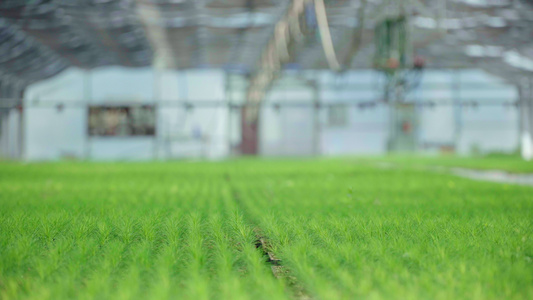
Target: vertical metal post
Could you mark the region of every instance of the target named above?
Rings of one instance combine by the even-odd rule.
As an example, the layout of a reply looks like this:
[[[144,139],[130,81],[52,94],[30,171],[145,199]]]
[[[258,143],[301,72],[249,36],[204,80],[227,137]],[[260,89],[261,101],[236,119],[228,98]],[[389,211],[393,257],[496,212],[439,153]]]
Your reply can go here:
[[[92,141],[89,130],[89,111],[90,105],[92,101],[92,85],[91,70],[86,70],[83,75],[83,93],[86,123],[85,126],[85,144],[84,155],[86,160],[91,160],[91,147]]]
[[[5,136],[4,139],[4,154],[6,158],[10,158],[10,138],[11,140],[10,133],[9,122],[11,111],[11,109],[8,109],[5,113],[5,117],[3,121],[5,123],[3,124]]]
[[[18,157],[21,161],[25,159],[25,108],[23,96],[24,94],[24,89],[22,86],[21,82],[17,81],[13,81],[13,96],[18,104],[19,111],[19,115],[18,122],[19,120],[18,129]]]
[[[384,104],[388,107],[389,113],[388,111],[389,119],[389,129],[387,141],[386,147],[387,145],[387,152],[389,153],[393,152],[393,142],[395,139],[396,134],[395,123],[396,125],[395,116],[395,108],[391,99],[387,99],[386,103]]]
[[[246,99],[244,104],[241,110],[241,134],[240,155],[258,155],[259,149],[260,140],[259,133],[261,113],[261,103],[247,101],[250,99]],[[251,78],[247,77],[248,82],[246,86],[250,86],[250,79]],[[250,118],[250,116],[255,116],[255,117]]]
[[[533,131],[533,77],[529,77],[527,80],[527,89],[526,100],[528,111],[527,110],[529,124],[529,128],[528,129],[529,135],[533,143],[533,135],[532,137]]]
[[[523,111],[525,119],[524,128],[526,134],[531,135],[531,123],[532,123],[530,110],[531,102],[529,98],[530,92],[529,80],[525,79],[524,79],[522,83],[523,93],[522,95],[523,99]]]
[[[154,122],[155,130],[153,138],[153,148],[152,159],[157,161],[159,154],[159,138],[158,140],[159,133],[158,126],[161,107],[160,109],[160,105],[161,96],[160,89],[160,78],[161,74],[159,69],[153,68],[153,106],[154,110],[155,118]]]
[[[531,119],[532,115],[531,94],[531,83],[529,79],[522,79],[518,84],[518,90],[520,98],[520,102],[519,106],[521,123],[520,126],[520,146],[522,158],[526,160],[530,160],[532,158],[533,154],[531,135],[532,120]]]
[[[4,98],[3,89],[3,83],[1,73],[0,76],[0,159],[4,157],[4,142],[5,144],[4,137],[4,111],[5,108],[1,107],[1,99]]]
[[[453,143],[455,148],[454,150],[456,153],[459,146],[459,141],[461,136],[462,128],[462,120],[461,97],[461,71],[457,69],[454,69],[452,75],[453,110],[454,118],[454,139]]]
[[[188,88],[187,75],[185,70],[181,70],[183,71],[179,71],[178,80],[178,98],[182,103],[186,103],[187,105],[185,108],[181,107],[184,111],[184,120],[187,120],[189,119],[189,111],[188,100],[189,102],[188,95]],[[172,146],[171,134],[170,132],[171,128],[169,128],[167,132],[167,140],[169,152],[171,152]],[[182,128],[185,129],[187,124],[186,125],[186,121],[184,121]],[[202,146],[200,147],[204,148],[205,146],[202,140]],[[203,152],[203,148],[201,151]],[[177,142],[180,143],[180,141]]]
[[[528,112],[529,127],[528,129],[530,136],[533,132],[533,77],[529,77],[528,79],[527,77],[527,87],[526,91],[527,91],[526,97],[526,101],[528,109],[527,114]]]
[[[5,109],[0,110],[0,148],[1,154],[0,152],[1,158],[7,157],[6,156],[7,151],[6,147],[7,141],[6,121],[7,113],[6,113]]]
[[[232,156],[232,148],[233,150],[231,138],[232,128],[232,117],[233,113],[232,109],[233,105],[232,92],[232,79],[233,79],[230,74],[231,73],[226,72],[225,75],[225,98],[227,102],[227,108],[228,112],[227,117],[227,140],[228,152],[228,156]]]
[[[518,128],[519,132],[518,139],[518,149],[522,150],[523,144],[523,138],[527,131],[527,121],[528,123],[526,112],[526,105],[525,88],[521,82],[519,82],[516,86],[519,100],[517,108],[518,118]]]
[[[318,157],[321,153],[321,143],[320,120],[319,116],[320,110],[320,89],[318,81],[315,77],[315,80],[311,82],[311,86],[313,90],[313,154]]]
[[[14,107],[10,107],[7,111],[6,116],[6,155],[9,159],[13,159],[15,156],[13,152],[13,146],[14,134],[13,129],[11,125],[11,119],[13,118],[13,114],[16,109],[16,104]],[[7,75],[3,78],[4,80],[4,95],[9,101],[13,101],[12,92],[12,84],[10,79]],[[16,102],[11,102],[14,103]]]

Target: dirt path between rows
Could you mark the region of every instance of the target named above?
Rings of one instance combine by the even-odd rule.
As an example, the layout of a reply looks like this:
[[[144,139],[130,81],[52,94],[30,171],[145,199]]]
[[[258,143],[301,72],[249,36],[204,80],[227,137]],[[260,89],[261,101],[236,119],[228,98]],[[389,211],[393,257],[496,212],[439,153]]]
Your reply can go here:
[[[242,201],[241,196],[237,188],[233,185],[231,177],[229,174],[225,174],[224,177],[231,191],[233,199],[245,214],[247,221],[253,224],[256,237],[255,246],[256,248],[261,250],[266,261],[266,265],[270,267],[273,276],[279,280],[283,280],[291,290],[294,298],[298,300],[308,300],[313,299],[306,290],[301,282],[295,277],[290,269],[283,265],[282,260],[277,257],[275,253],[272,252],[268,237],[264,236],[263,232],[254,220],[251,220],[245,205]]]

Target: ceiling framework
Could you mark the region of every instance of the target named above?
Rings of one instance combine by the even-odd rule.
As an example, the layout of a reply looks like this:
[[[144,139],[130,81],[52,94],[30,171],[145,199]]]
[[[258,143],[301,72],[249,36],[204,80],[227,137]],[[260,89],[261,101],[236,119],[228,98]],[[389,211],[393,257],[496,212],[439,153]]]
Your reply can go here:
[[[275,72],[288,68],[305,69],[333,69],[338,70],[372,68],[374,25],[384,16],[397,13],[400,4],[407,4],[413,35],[414,52],[427,58],[428,68],[453,68],[480,67],[509,80],[533,72],[533,4],[528,0],[276,0],[0,0],[0,76],[2,83],[15,82],[22,86],[53,76],[72,66],[88,69],[111,65],[135,68],[153,66],[163,69],[221,68],[228,71],[252,74],[251,83],[264,73],[272,73],[266,77],[275,78]],[[312,17],[308,5],[325,4],[321,14]],[[261,89],[248,92],[251,101],[260,101]],[[289,56],[284,55],[281,37],[289,47]],[[268,69],[267,60],[280,67],[276,70]],[[269,82],[262,82],[263,88],[268,88]],[[327,23],[327,33],[324,29],[324,16]],[[273,56],[277,56],[280,60],[274,63]],[[273,42],[279,50],[273,51]],[[304,33],[304,25],[310,25]]]

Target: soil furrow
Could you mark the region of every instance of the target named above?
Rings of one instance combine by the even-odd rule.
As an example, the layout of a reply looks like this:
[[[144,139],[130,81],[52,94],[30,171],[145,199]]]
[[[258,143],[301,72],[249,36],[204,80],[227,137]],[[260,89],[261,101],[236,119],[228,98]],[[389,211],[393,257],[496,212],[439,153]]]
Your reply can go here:
[[[263,234],[261,229],[257,225],[257,223],[250,219],[250,215],[247,211],[246,207],[243,202],[240,194],[236,187],[232,183],[230,174],[225,174],[224,177],[230,188],[232,196],[238,206],[243,212],[244,218],[254,226],[254,231],[256,236],[255,247],[261,250],[271,270],[274,277],[285,282],[290,288],[295,298],[303,300],[312,299],[306,291],[304,287],[286,266],[282,265],[282,260],[277,257],[271,250],[268,238]]]

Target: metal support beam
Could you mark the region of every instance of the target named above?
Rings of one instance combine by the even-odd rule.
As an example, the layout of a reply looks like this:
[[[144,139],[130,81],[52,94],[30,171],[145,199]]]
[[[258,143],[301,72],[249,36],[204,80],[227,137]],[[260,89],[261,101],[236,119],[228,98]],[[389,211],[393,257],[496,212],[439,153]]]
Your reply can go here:
[[[302,17],[305,12],[305,5],[310,3],[314,0],[294,0],[288,7],[286,12],[275,26],[274,33],[267,45],[264,49],[255,73],[253,73],[250,79],[246,95],[246,103],[251,104],[242,108],[242,135],[241,152],[244,154],[257,154],[259,139],[258,135],[259,125],[259,115],[260,105],[267,91],[281,70],[284,64],[291,60],[291,48],[302,39],[304,33],[301,29],[305,29],[305,24],[301,24]]]
[[[335,71],[340,71],[341,67],[335,51],[331,35],[329,28],[329,24],[325,7],[324,0],[315,0],[315,11],[322,45],[326,59],[330,68]]]
[[[253,104],[259,104],[263,99],[267,90],[278,75],[281,70],[284,63],[288,62],[291,58],[291,54],[290,50],[293,45],[302,39],[302,28],[306,27],[300,23],[301,17],[305,12],[305,5],[313,0],[293,0],[285,14],[275,26],[274,34],[264,49],[255,73],[251,76],[247,93],[247,102]],[[243,121],[251,123],[256,122],[259,114],[257,105],[246,109]]]

